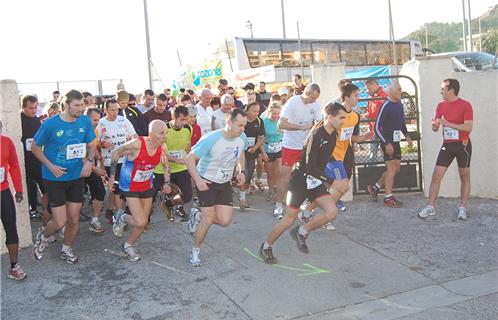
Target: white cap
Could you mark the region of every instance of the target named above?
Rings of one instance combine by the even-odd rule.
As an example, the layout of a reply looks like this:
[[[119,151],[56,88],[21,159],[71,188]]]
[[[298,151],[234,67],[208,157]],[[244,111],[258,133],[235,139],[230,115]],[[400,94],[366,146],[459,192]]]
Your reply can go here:
[[[279,95],[288,95],[289,93],[287,88],[283,87],[279,89],[278,92]]]

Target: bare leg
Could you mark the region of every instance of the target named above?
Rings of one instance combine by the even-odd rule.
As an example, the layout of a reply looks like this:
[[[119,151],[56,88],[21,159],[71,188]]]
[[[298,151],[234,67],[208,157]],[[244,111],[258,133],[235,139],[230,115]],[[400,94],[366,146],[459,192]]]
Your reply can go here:
[[[292,169],[293,168],[288,166],[282,165],[280,170],[279,175],[277,178],[277,202],[283,202],[285,197],[290,179]]]
[[[447,167],[437,166],[436,166],[434,170],[431,182],[429,194],[429,205],[434,206],[434,205],[439,193],[441,181],[445,174],[447,170]]]
[[[103,205],[103,201],[100,201],[95,199],[93,200],[92,201],[92,216],[98,218],[100,215]]]
[[[306,223],[303,227],[306,231],[310,232],[325,225],[326,224],[332,221],[336,218],[338,211],[336,204],[336,199],[331,195],[326,195],[315,199],[314,203],[315,202],[322,208],[323,212],[322,214],[315,215],[310,221]]]
[[[387,170],[385,176],[385,194],[391,194],[393,189],[394,181],[396,175],[399,171],[400,165],[400,160],[389,160],[391,161],[386,161]]]
[[[83,203],[78,203],[66,202],[67,212],[67,224],[66,229],[64,233],[64,245],[72,246],[78,232],[79,228],[79,222],[80,210]]]
[[[129,225],[133,226],[133,230],[131,232],[127,240],[127,244],[133,245],[140,236],[146,224],[147,224],[150,211],[152,204],[152,198],[146,198],[142,199],[138,198],[127,198],[127,202],[132,215],[126,215],[125,220]]]
[[[470,168],[459,168],[459,173],[461,182],[460,195],[460,206],[467,208],[471,187]]]
[[[270,233],[267,238],[266,242],[271,246],[272,246],[275,241],[287,230],[293,226],[298,214],[299,210],[298,208],[292,208],[288,206],[286,209],[284,217],[273,227]]]
[[[230,206],[217,205],[212,207],[201,207],[201,220],[197,226],[195,238],[194,243],[194,248],[200,248],[207,234],[209,229],[212,224],[217,224],[221,226],[228,226],[232,220],[232,216],[233,208]]]

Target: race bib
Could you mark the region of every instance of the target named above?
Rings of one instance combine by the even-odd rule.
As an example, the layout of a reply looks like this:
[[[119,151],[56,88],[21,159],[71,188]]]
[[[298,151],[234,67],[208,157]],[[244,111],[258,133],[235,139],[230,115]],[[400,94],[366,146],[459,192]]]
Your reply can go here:
[[[5,179],[5,169],[4,167],[0,167],[0,183],[3,183]]]
[[[150,180],[150,179],[152,176],[154,168],[149,170],[136,170],[133,180],[133,181],[138,182],[144,182]]]
[[[341,135],[340,139],[341,141],[345,141],[350,140],[353,134],[354,127],[346,127],[341,129]]]
[[[455,129],[448,127],[443,127],[443,136],[445,140],[458,140],[459,138],[459,131]]]
[[[26,140],[26,151],[31,151],[31,147],[34,140],[33,138],[29,138],[27,139]]]
[[[256,139],[255,137],[247,137],[248,145],[249,148],[253,147],[255,145]]]
[[[394,130],[393,133],[393,142],[400,142],[401,140],[401,130]]]
[[[66,151],[66,159],[69,160],[79,158],[84,158],[86,151],[86,144],[84,143],[80,143],[78,144],[71,144],[67,146]]]
[[[233,169],[228,168],[219,168],[217,172],[216,179],[217,181],[221,181],[221,183],[223,183],[229,181],[232,177],[233,173]]]
[[[274,143],[268,144],[268,152],[271,153],[277,153],[281,151],[282,146],[282,142],[278,142]]]
[[[183,150],[178,150],[176,151],[168,151],[168,155],[172,158],[177,159],[183,159],[184,157],[185,151]]]
[[[308,175],[306,179],[307,188],[308,190],[313,189],[321,185],[322,183],[322,181],[310,175]]]

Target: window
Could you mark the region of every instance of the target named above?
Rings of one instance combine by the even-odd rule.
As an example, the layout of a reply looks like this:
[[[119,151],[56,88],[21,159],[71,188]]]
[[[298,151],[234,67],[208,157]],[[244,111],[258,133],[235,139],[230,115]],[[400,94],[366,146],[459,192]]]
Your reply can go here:
[[[388,65],[392,63],[391,55],[392,47],[392,43],[384,42],[375,42],[366,44],[367,56],[367,65]]]
[[[339,48],[337,42],[312,42],[313,56],[313,63],[318,64],[331,64],[340,62],[339,52]]]
[[[247,40],[245,44],[250,67],[253,68],[270,65],[281,66],[281,60],[280,43],[276,41],[253,41]]]
[[[282,42],[283,58],[283,67],[297,67],[301,65],[301,56],[302,58],[303,66],[308,67],[312,62],[312,54],[310,42],[301,41],[301,50],[300,52],[299,42],[288,42],[284,41]]]
[[[352,42],[340,42],[341,62],[342,62],[349,66],[359,66],[366,65],[366,59],[365,44],[361,42],[356,43]]]
[[[398,43],[396,44],[397,58],[398,64],[402,64],[406,62],[411,59],[410,50],[410,44],[408,43]]]

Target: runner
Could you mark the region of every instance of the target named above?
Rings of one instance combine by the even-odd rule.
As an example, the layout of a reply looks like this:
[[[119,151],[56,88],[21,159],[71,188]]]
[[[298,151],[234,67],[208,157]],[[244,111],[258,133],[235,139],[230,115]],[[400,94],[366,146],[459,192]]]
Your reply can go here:
[[[235,108],[231,112],[224,129],[215,131],[202,138],[193,148],[185,160],[189,171],[194,180],[201,209],[201,218],[198,211],[190,216],[187,229],[192,233],[196,232],[194,243],[190,257],[190,263],[194,266],[200,266],[200,247],[211,225],[228,226],[232,220],[233,203],[231,181],[238,162],[240,166],[240,172],[235,179],[235,184],[240,188],[245,182],[245,159],[243,150],[247,147],[247,138],[243,132],[247,119],[245,114],[242,110]]]
[[[413,144],[412,140],[408,135],[404,117],[404,109],[400,99],[402,91],[398,81],[393,81],[388,88],[388,100],[381,106],[375,125],[375,132],[381,143],[381,147],[384,154],[384,160],[386,164],[386,170],[377,182],[372,186],[366,186],[373,200],[377,201],[377,195],[381,187],[385,186],[384,206],[389,207],[400,208],[403,204],[392,196],[392,191],[395,177],[400,170],[401,154],[400,142],[401,140],[401,132],[405,136],[409,147],[411,148]]]
[[[226,125],[226,120],[231,111],[234,106],[234,101],[233,97],[227,94],[224,94],[220,99],[221,107],[215,111],[214,111],[213,115],[212,126],[213,132],[214,130],[223,129]]]
[[[276,192],[278,173],[281,169],[282,162],[281,159],[281,153],[283,133],[278,128],[278,121],[280,117],[281,105],[276,102],[269,106],[268,110],[269,116],[263,119],[265,131],[265,136],[264,151],[262,154],[263,159],[266,163],[266,168],[269,191],[266,197],[266,201],[276,201]],[[282,214],[275,217],[279,219],[282,218]]]
[[[248,144],[245,153],[245,161],[246,175],[245,184],[240,189],[239,202],[240,200],[240,209],[243,210],[249,207],[249,203],[246,199],[246,192],[249,188],[253,177],[257,158],[264,142],[265,133],[264,122],[258,117],[260,105],[258,102],[251,102],[246,106],[245,110],[247,118],[247,121],[244,132],[247,138]]]
[[[116,236],[120,238],[123,236],[124,227],[128,224],[134,227],[122,248],[130,261],[137,262],[140,258],[133,246],[140,236],[148,222],[148,219],[152,205],[152,199],[154,194],[153,181],[153,170],[161,161],[165,167],[164,176],[165,183],[163,188],[163,192],[170,193],[167,155],[167,149],[163,142],[165,141],[168,131],[166,124],[160,120],[153,120],[149,125],[149,136],[136,138],[116,148],[112,153],[110,169],[110,179],[109,181],[111,189],[114,182],[116,172],[116,168],[120,158],[124,156],[126,161],[123,164],[119,179],[119,185],[122,195],[125,196],[131,215],[126,214],[125,210],[121,209],[116,216],[116,220],[113,226],[113,231]]]
[[[117,97],[116,99],[118,103],[120,108],[119,107],[118,115],[123,116],[132,124],[134,128],[136,133],[140,136],[147,136],[147,127],[145,121],[141,112],[134,106],[130,104],[130,94],[123,90],[117,92]]]
[[[472,146],[470,138],[470,133],[473,128],[473,109],[471,104],[458,96],[460,88],[459,82],[455,79],[443,79],[441,90],[443,101],[438,104],[432,125],[432,129],[437,132],[442,125],[443,143],[437,159],[430,186],[428,205],[421,210],[417,215],[421,218],[425,218],[436,214],[434,206],[439,192],[441,181],[451,163],[456,157],[461,182],[460,195],[460,203],[457,212],[457,219],[467,220],[468,216],[467,209],[471,186],[470,170],[470,166],[472,151]]]
[[[22,178],[14,143],[10,138],[2,134],[2,123],[0,120],[0,187],[1,195],[0,199],[1,211],[1,220],[5,231],[6,245],[9,253],[10,265],[8,277],[15,280],[21,280],[26,278],[26,274],[23,270],[18,262],[18,247],[19,241],[16,222],[16,209],[9,185],[8,178],[9,172],[13,183],[15,191],[15,199],[18,204],[23,200]]]
[[[33,254],[37,260],[41,260],[44,252],[48,246],[48,238],[66,225],[64,236],[64,240],[60,254],[62,259],[71,264],[78,262],[78,257],[72,252],[72,246],[79,228],[79,216],[83,198],[83,177],[87,177],[91,174],[95,155],[95,146],[93,142],[95,135],[89,117],[82,115],[83,105],[83,95],[78,90],[71,90],[63,97],[64,111],[60,114],[46,120],[35,135],[31,148],[34,155],[41,161],[43,182],[48,194],[49,204],[52,216],[48,222],[44,231],[38,232],[33,250]]]
[[[107,115],[104,118],[100,119],[97,128],[99,145],[101,150],[104,165],[108,176],[110,176],[110,171],[112,152],[114,149],[137,137],[136,132],[131,122],[123,116],[118,115],[119,105],[117,101],[112,98],[105,103],[104,109]],[[109,195],[109,203],[108,208],[106,211],[106,217],[110,223],[112,223],[117,212],[123,208],[123,201],[120,196],[119,184],[116,183]],[[125,156],[118,160],[118,164],[116,166],[116,177],[119,177],[122,165],[125,160]]]
[[[197,123],[200,127],[203,135],[204,135],[212,131],[212,124],[213,110],[210,105],[212,97],[212,92],[208,89],[202,89],[200,96],[200,101],[196,104],[197,110]]]
[[[149,89],[148,89],[144,91],[142,98],[142,104],[137,105],[137,109],[143,114],[144,114],[155,107],[154,106],[155,94],[153,90]]]
[[[274,216],[278,217],[283,215],[283,207],[282,203],[287,192],[287,189],[293,165],[301,158],[304,142],[314,122],[321,120],[322,116],[320,110],[320,105],[316,102],[320,95],[320,87],[315,83],[311,83],[306,88],[303,94],[291,97],[283,107],[278,126],[283,132],[282,155],[282,167],[279,176],[280,176],[277,187],[277,200],[274,212]]]
[[[379,85],[377,79],[369,79],[365,81],[365,85],[370,96],[371,100],[368,101],[367,108],[366,117],[372,121],[368,123],[370,128],[370,132],[373,133],[375,132],[375,121],[382,106],[385,102],[387,98],[387,94],[385,93],[383,88]],[[377,153],[379,145],[378,139],[375,135],[370,143],[370,162],[377,162],[378,158]]]
[[[168,108],[168,97],[164,94],[158,94],[155,100],[155,105],[143,115],[145,123],[148,126],[151,121],[156,119],[164,121],[166,123],[171,120],[171,114]]]
[[[191,146],[194,146],[200,139],[202,135],[202,132],[200,127],[197,123],[196,117],[197,115],[197,108],[195,105],[191,104],[186,106],[189,112],[188,123],[192,128],[192,131]]]
[[[326,171],[332,152],[338,139],[338,131],[346,119],[346,110],[341,104],[327,104],[323,110],[324,120],[315,125],[305,142],[303,152],[299,163],[293,171],[289,187],[289,194],[286,213],[282,220],[274,227],[264,243],[260,246],[259,253],[264,262],[270,264],[274,264],[278,261],[273,255],[272,246],[282,233],[293,226],[301,205],[305,199],[316,202],[323,210],[322,214],[316,215],[303,225],[299,225],[290,230],[290,235],[296,242],[298,249],[304,253],[309,253],[306,242],[309,232],[321,227],[336,218],[338,211],[335,203],[348,188],[347,180],[337,180]],[[330,185],[330,189],[334,190],[333,196],[328,190]]]

